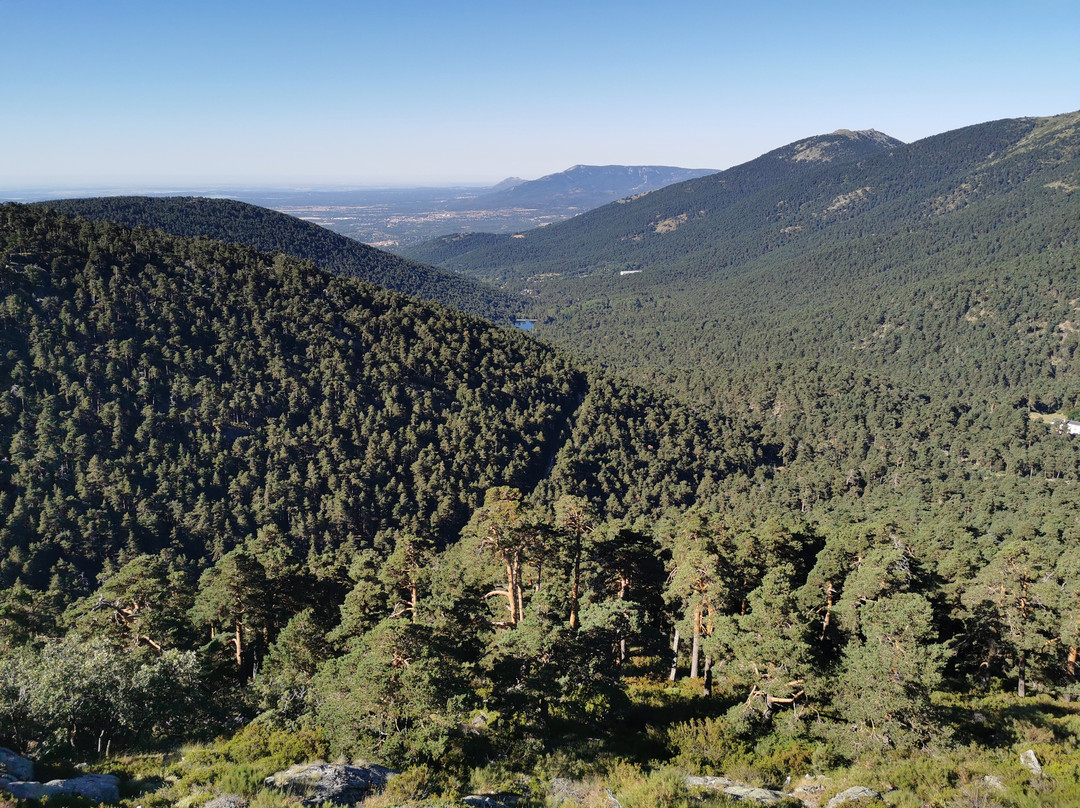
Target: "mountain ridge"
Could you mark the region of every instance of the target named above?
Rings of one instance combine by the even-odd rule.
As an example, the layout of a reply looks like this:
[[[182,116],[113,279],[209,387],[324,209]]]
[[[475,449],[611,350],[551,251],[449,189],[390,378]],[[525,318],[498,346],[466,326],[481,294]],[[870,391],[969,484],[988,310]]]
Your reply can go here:
[[[618,367],[637,379],[670,379],[678,389],[712,396],[725,387],[729,373],[753,373],[775,361],[812,360],[878,374],[926,393],[951,385],[985,396],[1027,385],[1034,406],[1053,409],[1071,398],[1070,371],[1075,367],[1072,326],[1079,318],[1066,302],[1080,297],[1076,274],[1080,187],[1080,112],[1056,116],[1007,119],[977,124],[889,148],[873,148],[851,160],[794,160],[823,142],[799,141],[734,169],[601,209],[516,239],[491,236],[455,236],[428,245],[427,260],[528,292],[536,335]]]
[[[312,260],[211,239],[67,216],[42,207],[0,206],[0,585],[0,673],[6,677],[6,743],[66,762],[112,751],[154,752],[246,728],[153,776],[170,788],[147,795],[141,761],[127,792],[164,806],[236,791],[269,806],[262,777],[303,758],[374,760],[406,769],[392,798],[495,782],[567,782],[645,805],[688,800],[681,771],[746,772],[775,785],[813,767],[822,799],[857,779],[902,801],[974,804],[988,794],[1072,805],[1078,668],[1080,442],[1053,423],[1080,411],[1080,116],[995,122],[896,147],[869,131],[811,138],[727,178],[624,201],[589,218],[593,241],[511,240],[561,249],[544,267],[574,257],[570,272],[543,277],[523,262],[507,282],[528,284],[541,339],[319,269]],[[1051,776],[1034,779],[1014,763],[1018,739],[1049,755]],[[239,218],[216,226],[242,229],[249,208],[225,205],[200,211]],[[912,767],[929,775],[916,788],[893,776]],[[553,787],[532,800],[566,801],[565,786]],[[683,657],[695,681],[674,687]],[[854,143],[866,153],[834,160]]]
[[[671,184],[715,173],[715,169],[690,169],[668,166],[646,165],[642,166],[577,164],[566,170],[546,175],[534,180],[505,180],[490,191],[472,198],[456,200],[447,207],[452,210],[496,209],[522,207],[549,208],[555,206],[564,206],[569,210],[585,211],[620,198],[649,192]]]
[[[643,240],[634,266],[642,272],[622,279],[603,263],[604,251],[571,245],[592,267],[588,277],[533,279],[539,335],[579,349],[592,338],[587,355],[612,357],[612,347],[593,337],[610,330],[625,334],[623,366],[652,366],[651,355],[700,378],[702,366],[735,371],[783,358],[814,358],[882,373],[929,393],[948,385],[983,394],[1025,387],[1040,405],[1052,408],[1074,396],[1069,379],[1076,370],[1071,323],[1078,319],[1068,301],[1080,297],[1077,272],[1080,250],[1075,222],[1080,220],[1080,172],[1080,116],[1072,113],[1047,119],[1012,119],[967,127],[849,163],[833,165],[746,197],[717,216],[685,223],[678,231]],[[627,300],[647,313],[648,328],[636,323]]]
[[[99,221],[105,220],[157,229],[182,237],[209,237],[266,251],[280,251],[311,260],[331,273],[362,279],[387,289],[456,308],[504,324],[512,320],[520,306],[512,297],[472,280],[384,252],[311,223],[270,209],[235,200],[200,197],[98,197],[100,198],[55,200],[36,204]]]
[[[722,209],[754,193],[829,164],[852,160],[900,145],[899,141],[884,135],[850,132],[808,137],[770,151],[753,160],[727,170],[667,186],[635,199],[623,199],[579,215],[571,220],[513,236],[492,236],[488,234],[455,234],[399,251],[403,255],[500,283],[524,281],[529,275],[587,268],[588,263],[580,258],[583,243],[598,237],[606,240],[606,262],[613,266],[621,264],[633,241],[645,238],[648,231],[672,232],[692,218],[700,218],[704,211]],[[542,266],[531,273],[515,272],[515,265],[536,262]],[[500,271],[490,271],[499,264]],[[635,269],[629,265],[619,269]]]

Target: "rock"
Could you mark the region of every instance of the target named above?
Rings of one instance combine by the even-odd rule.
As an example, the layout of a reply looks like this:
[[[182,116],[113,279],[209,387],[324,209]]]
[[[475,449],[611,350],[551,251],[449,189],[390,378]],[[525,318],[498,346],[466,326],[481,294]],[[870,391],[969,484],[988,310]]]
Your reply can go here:
[[[24,781],[7,783],[5,787],[12,796],[21,799],[30,799],[39,800],[44,797],[49,797],[65,794],[82,796],[95,803],[114,803],[119,801],[119,779],[113,775],[89,774],[64,780],[53,780],[46,783]]]
[[[233,794],[222,794],[206,803],[202,808],[248,808],[249,802],[241,796]]]
[[[736,783],[728,778],[721,776],[699,776],[687,775],[685,781],[688,787],[708,788],[720,791],[729,786],[737,785]]]
[[[877,792],[866,787],[860,786],[855,786],[844,791],[833,797],[827,804],[827,808],[835,808],[846,803],[850,802],[875,799],[879,799],[881,795]]]
[[[754,787],[736,782],[722,776],[700,776],[686,775],[685,780],[687,787],[707,788],[721,792],[735,800],[767,804],[776,802],[783,798],[783,793],[776,790]]]
[[[17,781],[30,781],[33,777],[33,764],[30,760],[18,755],[9,749],[0,747],[0,771],[7,773],[13,779]]]
[[[789,796],[800,801],[806,806],[817,806],[821,801],[823,794],[828,787],[829,779],[823,775],[806,775],[801,778],[790,792]]]
[[[777,802],[783,798],[783,793],[775,790],[736,784],[728,786],[722,789],[723,793],[735,800],[751,802],[759,804],[771,804]]]
[[[516,808],[523,799],[520,795],[505,793],[497,793],[495,794],[469,795],[462,798],[462,802],[472,808]]]
[[[1005,787],[1003,782],[999,776],[993,775],[987,775],[983,777],[983,782],[989,787],[998,791],[1004,791]]]
[[[281,790],[292,796],[301,797],[303,805],[320,805],[327,802],[337,805],[350,805],[360,802],[367,796],[382,789],[388,780],[400,772],[375,764],[342,765],[334,764],[297,764],[282,772],[277,773],[265,779],[264,784]]]
[[[552,780],[549,793],[555,804],[570,802],[579,806],[599,806],[598,796],[601,792],[606,796],[602,804],[607,808],[620,808],[620,804],[610,791],[601,786],[585,782],[556,777]]]
[[[1033,750],[1029,749],[1020,754],[1020,763],[1032,773],[1037,776],[1042,775],[1042,767]]]

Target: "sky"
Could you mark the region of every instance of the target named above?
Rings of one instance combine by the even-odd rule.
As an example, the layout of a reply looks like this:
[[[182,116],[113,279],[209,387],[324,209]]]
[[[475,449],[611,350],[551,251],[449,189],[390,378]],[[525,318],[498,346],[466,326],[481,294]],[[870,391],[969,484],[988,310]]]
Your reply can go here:
[[[203,0],[0,0],[0,190],[35,187],[197,188],[492,184],[510,175],[530,179],[581,164],[671,165],[722,170],[800,138],[837,130],[874,128],[906,141],[998,118],[1050,115],[1080,110],[1080,4],[1079,0],[848,2],[713,2],[410,0],[300,2]]]

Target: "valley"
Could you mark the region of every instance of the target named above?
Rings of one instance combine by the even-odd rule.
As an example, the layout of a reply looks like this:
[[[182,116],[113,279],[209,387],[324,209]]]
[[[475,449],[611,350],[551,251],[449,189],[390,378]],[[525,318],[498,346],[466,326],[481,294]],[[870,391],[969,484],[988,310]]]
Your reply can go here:
[[[118,773],[123,806],[203,805],[227,798],[270,807],[299,801],[265,779],[301,762],[362,759],[398,773],[361,798],[365,806],[508,805],[727,805],[756,789],[764,803],[813,805],[864,786],[863,805],[1067,806],[1080,798],[1080,669],[1080,440],[1054,422],[1080,409],[1080,197],[1080,113],[985,122],[906,144],[874,130],[840,130],[784,145],[742,165],[614,200],[572,218],[517,233],[461,232],[408,246],[401,258],[257,204],[189,197],[110,197],[0,206],[0,739],[47,771],[73,776],[79,759]],[[306,200],[306,216],[352,216],[347,200]]]
[[[218,186],[204,189],[183,189],[175,191],[149,190],[140,195],[162,199],[180,196],[198,196],[225,202],[233,200],[275,210],[371,246],[394,251],[452,232],[491,232],[512,234],[561,221],[615,200],[649,192],[676,182],[713,173],[707,169],[686,169],[663,166],[579,166],[532,180],[509,178],[491,187],[475,186],[362,188],[357,189],[322,187],[309,189]],[[8,190],[6,198],[18,202],[61,200],[71,195],[46,188]],[[80,198],[132,196],[132,190],[101,189],[77,194]]]
[[[562,221],[612,201],[657,190],[670,184],[714,173],[707,169],[686,169],[663,166],[578,166],[533,180],[509,178],[490,188],[394,189],[342,192],[279,193],[272,196],[246,194],[237,198],[293,215],[376,247],[396,251],[450,232],[490,232],[511,234]]]

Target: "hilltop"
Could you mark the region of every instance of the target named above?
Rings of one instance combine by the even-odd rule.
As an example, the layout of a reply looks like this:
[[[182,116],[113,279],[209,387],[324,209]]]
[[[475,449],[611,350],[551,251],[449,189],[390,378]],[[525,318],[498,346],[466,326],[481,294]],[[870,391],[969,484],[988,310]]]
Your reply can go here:
[[[191,237],[200,236],[239,244],[265,251],[279,251],[310,260],[328,272],[361,279],[388,289],[429,301],[437,302],[501,323],[508,323],[517,312],[519,305],[512,296],[465,278],[386,253],[308,222],[265,208],[233,200],[196,197],[102,197],[50,201],[42,204],[53,209],[97,221],[104,220],[161,230],[176,236]]]
[[[668,186],[638,198],[624,199],[555,225],[514,235],[470,234],[451,235],[400,251],[404,255],[517,288],[532,276],[552,274],[565,275],[640,268],[643,254],[661,263],[682,254],[711,230],[727,209],[764,190],[827,166],[861,158],[895,147],[900,142],[879,133],[842,131],[833,134],[808,138],[774,150],[754,160],[728,170]]]

